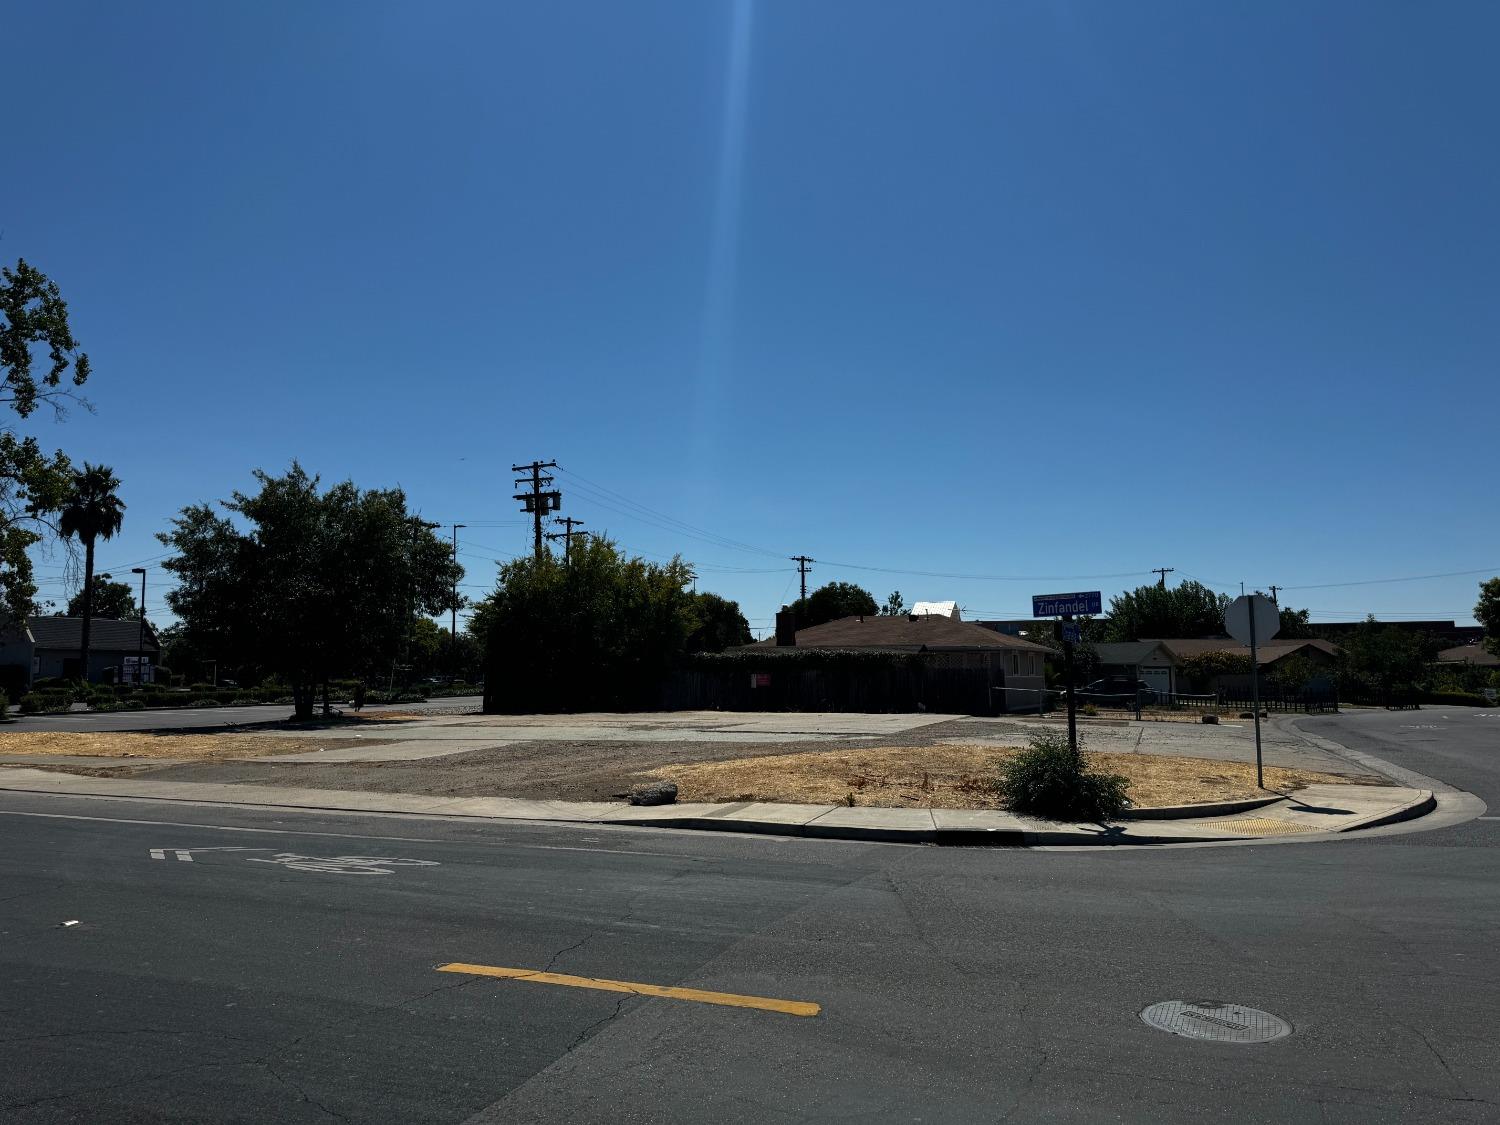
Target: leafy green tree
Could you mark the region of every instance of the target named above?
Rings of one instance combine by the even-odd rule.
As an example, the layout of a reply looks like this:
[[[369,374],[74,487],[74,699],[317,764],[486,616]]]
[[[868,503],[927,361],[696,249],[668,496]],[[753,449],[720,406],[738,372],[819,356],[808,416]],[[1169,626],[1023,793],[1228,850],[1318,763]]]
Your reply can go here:
[[[395,664],[410,653],[414,617],[445,610],[463,570],[452,561],[450,548],[423,520],[409,513],[400,489],[362,491],[348,480],[321,491],[319,480],[294,463],[282,478],[256,471],[257,493],[235,492],[219,513],[210,503],[185,507],[159,539],[176,553],[162,565],[180,582],[166,599],[182,623],[182,638],[198,655],[274,674],[291,685],[297,717],[311,717],[316,689],[336,676],[394,673]]]
[[[550,711],[630,709],[655,705],[664,674],[685,651],[688,639],[700,621],[694,596],[684,588],[690,580],[690,569],[679,557],[664,565],[625,556],[609,538],[599,535],[573,547],[570,566],[549,551],[503,564],[497,587],[474,616],[488,625],[485,709],[489,711]]]
[[[1224,613],[1231,599],[1195,581],[1187,580],[1176,587],[1166,588],[1152,583],[1111,598],[1106,639],[1113,641],[1166,638],[1189,638],[1222,635]]]
[[[737,603],[712,593],[705,592],[692,595],[692,605],[698,622],[686,641],[686,652],[720,652],[728,648],[750,644],[753,639],[749,626]]]
[[[22,259],[14,268],[0,268],[0,401],[22,419],[29,418],[41,404],[51,405],[56,421],[65,418],[67,401],[83,402],[74,391],[86,382],[90,373],[88,356],[80,352],[69,323],[67,306],[56,284]],[[22,437],[9,426],[0,427],[0,619],[0,624],[22,620],[35,611],[36,586],[29,548],[58,531],[48,515],[61,508],[72,484],[72,466],[61,450],[47,455],[33,436]],[[43,352],[43,370],[36,370]]]
[[[880,614],[888,616],[899,616],[907,613],[904,600],[899,590],[892,592],[888,597],[884,606],[880,610]]]
[[[1485,646],[1491,653],[1500,656],[1500,576],[1481,583],[1479,600],[1474,609],[1475,620],[1484,628]]]
[[[89,680],[95,547],[97,539],[109,540],[121,529],[126,507],[117,494],[121,484],[111,468],[85,463],[84,470],[74,473],[71,492],[59,511],[58,528],[62,537],[79,539],[84,546],[85,558],[81,636],[81,678]]]
[[[1250,656],[1246,653],[1227,651],[1216,651],[1203,653],[1184,659],[1178,667],[1179,678],[1189,684],[1194,692],[1209,691],[1214,685],[1214,681],[1223,676],[1239,675],[1248,676],[1253,670]]]
[[[1279,625],[1276,639],[1307,639],[1313,637],[1314,633],[1310,620],[1310,614],[1307,609],[1297,610],[1283,606],[1279,611]]]
[[[1307,656],[1297,653],[1280,659],[1270,666],[1268,678],[1273,685],[1285,692],[1300,692],[1312,682],[1328,675],[1330,670]]]
[[[1342,656],[1339,671],[1341,691],[1356,698],[1386,704],[1414,698],[1427,676],[1438,646],[1431,638],[1391,624],[1381,624],[1372,615],[1354,631],[1341,639]]]
[[[83,616],[86,608],[94,616],[109,619],[139,619],[140,611],[135,592],[129,584],[112,580],[112,575],[107,572],[95,577],[92,587],[92,597],[82,588],[69,600],[65,611],[68,616]]]
[[[879,607],[870,592],[855,584],[843,582],[831,582],[809,594],[806,599],[799,599],[790,607],[795,614],[799,628],[806,628],[847,617],[859,615],[873,616],[878,614]]]

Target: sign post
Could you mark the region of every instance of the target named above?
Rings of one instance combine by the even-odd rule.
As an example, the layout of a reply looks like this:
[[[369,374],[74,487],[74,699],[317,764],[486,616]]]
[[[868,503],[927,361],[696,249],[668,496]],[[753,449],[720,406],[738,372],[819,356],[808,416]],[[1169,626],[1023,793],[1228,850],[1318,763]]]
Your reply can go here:
[[[1033,596],[1033,618],[1060,616],[1063,622],[1061,630],[1064,659],[1069,747],[1075,755],[1078,749],[1076,727],[1076,703],[1074,677],[1074,644],[1080,639],[1080,628],[1074,621],[1074,614],[1099,614],[1103,604],[1100,591]]]
[[[1279,611],[1273,601],[1261,594],[1239,596],[1226,610],[1224,621],[1226,630],[1233,638],[1249,646],[1251,653],[1251,673],[1256,755],[1257,786],[1264,790],[1260,717],[1258,647],[1260,641],[1272,638],[1279,630]]]

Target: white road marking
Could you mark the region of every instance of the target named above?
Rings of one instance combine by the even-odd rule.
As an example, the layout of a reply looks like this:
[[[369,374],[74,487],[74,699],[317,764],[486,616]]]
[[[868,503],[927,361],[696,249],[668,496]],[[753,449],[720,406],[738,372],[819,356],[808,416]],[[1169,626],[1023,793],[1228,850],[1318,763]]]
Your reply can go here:
[[[296,853],[282,852],[270,858],[253,857],[247,861],[280,865],[293,870],[323,873],[355,875],[387,875],[395,873],[390,868],[404,866],[438,866],[439,862],[393,857],[345,856],[325,857],[304,856]]]
[[[222,852],[265,851],[273,849],[268,848],[222,847],[195,847],[191,849],[173,848],[149,848],[151,860],[163,860],[167,859],[167,853],[171,853],[177,860],[185,862],[193,862],[192,852]]]
[[[196,822],[182,822],[87,816],[79,814],[53,814],[25,811],[0,809],[0,816],[11,816],[139,825],[193,828],[234,832],[282,835],[297,835],[349,839],[429,843],[464,843],[464,841],[449,841],[433,838],[387,836],[288,829],[274,829],[219,825]],[[523,844],[506,841],[497,841],[501,845],[523,850],[547,850],[596,853],[600,854],[653,856],[686,860],[707,861],[708,857],[640,850],[549,845]]]

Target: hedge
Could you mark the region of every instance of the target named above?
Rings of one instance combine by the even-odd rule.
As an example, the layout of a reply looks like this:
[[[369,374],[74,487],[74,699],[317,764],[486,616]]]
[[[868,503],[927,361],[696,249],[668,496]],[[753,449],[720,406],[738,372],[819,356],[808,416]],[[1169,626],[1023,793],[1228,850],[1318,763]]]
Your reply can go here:
[[[1442,690],[1426,693],[1423,697],[1423,703],[1442,705],[1472,706],[1485,707],[1492,706],[1488,698],[1481,694],[1468,692],[1449,690]]]

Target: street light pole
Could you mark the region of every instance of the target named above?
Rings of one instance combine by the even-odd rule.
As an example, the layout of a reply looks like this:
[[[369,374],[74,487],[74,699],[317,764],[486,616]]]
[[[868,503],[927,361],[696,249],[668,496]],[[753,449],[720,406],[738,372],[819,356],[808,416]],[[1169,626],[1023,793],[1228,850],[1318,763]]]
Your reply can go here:
[[[454,571],[450,623],[450,673],[457,681],[458,657],[456,645],[456,616],[458,596],[457,591],[457,531],[467,526],[454,523],[452,527],[452,544]]]
[[[141,577],[140,615],[138,633],[138,648],[136,673],[138,686],[144,686],[143,667],[144,634],[145,624],[146,598],[146,568],[134,567],[131,573],[138,573]]]

